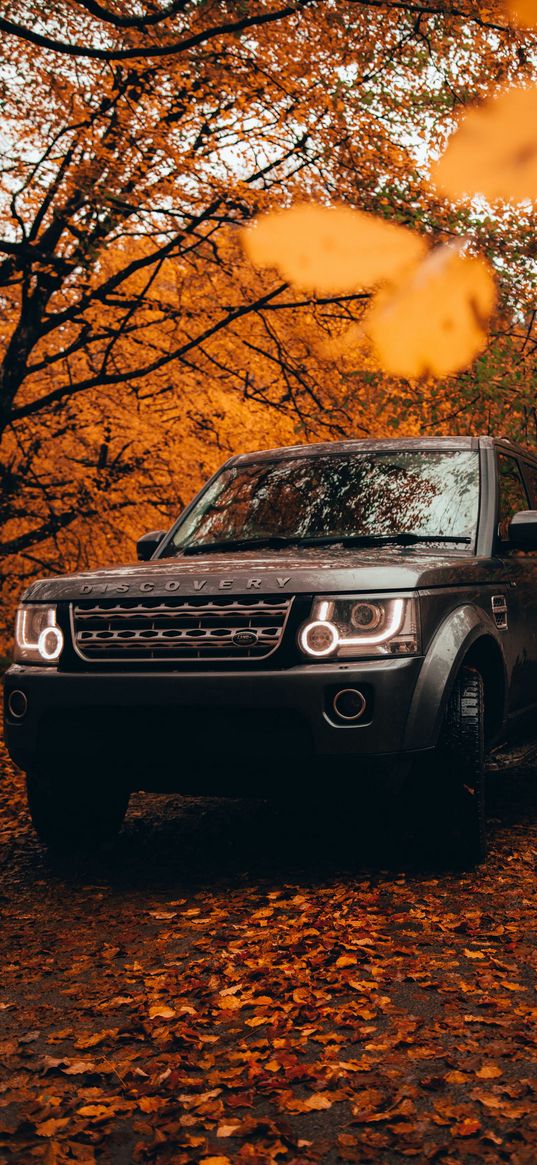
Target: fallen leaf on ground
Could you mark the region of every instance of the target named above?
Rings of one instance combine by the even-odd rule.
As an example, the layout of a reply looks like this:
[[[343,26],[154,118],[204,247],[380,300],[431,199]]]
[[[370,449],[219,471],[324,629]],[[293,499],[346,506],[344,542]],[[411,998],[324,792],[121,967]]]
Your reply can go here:
[[[169,1019],[176,1017],[176,1011],[167,1005],[163,1004],[156,1004],[149,1007],[149,1017],[152,1019],[156,1018]]]
[[[67,1060],[66,1066],[61,1068],[61,1071],[66,1075],[78,1075],[88,1073],[93,1073],[97,1070],[95,1062],[79,1060],[71,1062]]]
[[[69,1123],[69,1118],[51,1118],[37,1125],[35,1130],[38,1136],[43,1137],[55,1137],[57,1133]]]
[[[476,1119],[468,1118],[458,1124],[452,1127],[451,1132],[452,1136],[458,1136],[465,1137],[475,1135],[481,1128],[480,1122]]]
[[[243,1005],[242,1001],[233,995],[221,995],[218,998],[217,1002],[219,1007],[224,1010],[237,1010],[241,1009]]]
[[[226,1138],[234,1135],[237,1131],[241,1127],[239,1123],[233,1124],[221,1124],[217,1129],[216,1135],[220,1138]]]
[[[476,1076],[481,1079],[491,1079],[499,1077],[502,1075],[502,1069],[491,1063],[490,1065],[484,1065],[476,1072]]]

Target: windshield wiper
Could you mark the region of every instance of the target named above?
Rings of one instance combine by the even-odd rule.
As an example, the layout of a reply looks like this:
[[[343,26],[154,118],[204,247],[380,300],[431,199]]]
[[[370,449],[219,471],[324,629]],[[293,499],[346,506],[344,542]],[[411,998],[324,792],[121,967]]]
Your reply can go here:
[[[180,548],[184,555],[190,555],[223,551],[233,551],[245,549],[268,548],[282,548],[302,541],[298,538],[290,539],[277,535],[251,539],[246,538],[226,540],[204,543],[192,543]]]
[[[410,545],[425,542],[460,543],[469,543],[473,540],[468,536],[442,535],[437,534],[425,535],[402,531],[384,535],[330,535],[319,537],[305,537],[298,540],[301,545],[313,546],[318,545],[335,545],[375,547],[389,544]]]
[[[334,535],[304,537],[296,536],[289,538],[275,535],[252,539],[247,538],[226,540],[204,543],[193,543],[180,548],[185,555],[256,549],[279,549],[291,546],[311,546],[334,545],[374,547],[390,544],[411,545],[426,542],[457,543],[470,543],[472,539],[468,536],[442,535],[425,535],[408,532],[397,532],[389,535]]]
[[[387,535],[372,535],[370,538],[371,544],[380,545],[394,543],[401,545],[412,545],[425,542],[456,543],[462,543],[469,544],[472,540],[470,536],[462,536],[435,534],[419,534],[405,531]],[[361,536],[344,536],[337,540],[346,545],[360,544],[362,540]]]

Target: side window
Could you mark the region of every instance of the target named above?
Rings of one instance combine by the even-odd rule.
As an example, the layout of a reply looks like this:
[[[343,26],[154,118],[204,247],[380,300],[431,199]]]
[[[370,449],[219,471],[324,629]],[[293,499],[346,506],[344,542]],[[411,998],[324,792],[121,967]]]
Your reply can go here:
[[[516,512],[530,508],[529,501],[519,465],[515,458],[508,455],[498,454],[499,484],[499,519],[498,532],[502,540],[507,540],[509,523]]]
[[[531,495],[531,504],[533,509],[537,509],[537,467],[526,463],[524,467],[526,479],[528,481]]]

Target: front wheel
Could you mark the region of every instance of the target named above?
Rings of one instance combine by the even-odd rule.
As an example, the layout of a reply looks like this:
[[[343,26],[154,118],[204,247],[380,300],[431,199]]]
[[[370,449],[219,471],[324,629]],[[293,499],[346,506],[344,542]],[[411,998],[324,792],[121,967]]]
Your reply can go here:
[[[441,774],[446,786],[448,811],[446,823],[448,830],[448,843],[455,859],[460,856],[461,865],[474,865],[485,859],[487,848],[485,797],[484,746],[484,694],[482,677],[477,670],[465,666],[457,678],[447,706],[444,728],[440,743]]]
[[[124,786],[113,781],[75,770],[68,773],[51,767],[27,773],[27,792],[30,815],[39,838],[51,851],[60,854],[71,854],[94,851],[117,836],[128,808],[129,792]]]
[[[414,787],[416,817],[421,827],[419,831],[424,848],[438,860],[459,868],[472,867],[485,859],[487,849],[485,799],[484,746],[484,704],[483,681],[479,672],[472,667],[463,667],[457,677],[448,701],[438,746],[432,760],[422,767],[418,780]]]

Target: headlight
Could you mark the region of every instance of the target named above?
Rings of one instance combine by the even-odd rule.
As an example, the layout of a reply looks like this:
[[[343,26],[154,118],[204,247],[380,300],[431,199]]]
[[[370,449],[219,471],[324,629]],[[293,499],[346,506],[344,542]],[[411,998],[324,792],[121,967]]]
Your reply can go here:
[[[15,662],[29,662],[41,664],[53,664],[57,662],[62,650],[64,641],[62,632],[56,621],[56,607],[33,604],[26,604],[19,607],[16,617],[14,658]]]
[[[416,599],[409,597],[395,597],[375,599],[353,597],[347,598],[326,598],[315,599],[310,617],[299,631],[298,642],[303,653],[311,658],[345,657],[350,658],[416,654],[418,650],[418,616]]]

